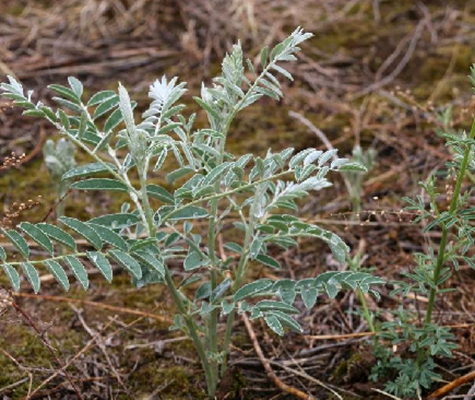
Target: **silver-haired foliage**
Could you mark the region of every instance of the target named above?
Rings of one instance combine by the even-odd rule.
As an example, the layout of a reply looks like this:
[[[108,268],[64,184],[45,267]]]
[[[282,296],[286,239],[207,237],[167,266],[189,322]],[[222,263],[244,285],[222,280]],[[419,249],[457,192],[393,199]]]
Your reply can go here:
[[[282,267],[270,254],[276,252],[275,246],[286,249],[297,245],[297,239],[302,237],[319,239],[327,244],[338,261],[344,262],[348,247],[337,234],[291,215],[298,209],[297,201],[312,192],[331,186],[326,175],[331,171],[365,169],[342,158],[334,159],[335,151],[322,151],[311,148],[296,153],[291,147],[262,157],[246,154],[238,157],[226,151],[226,140],[231,124],[237,113],[265,96],[278,100],[283,96],[278,78],[294,79],[283,62],[295,61],[300,44],[312,36],[299,28],[274,48],[261,50],[259,66],[244,58],[240,43],[236,44],[222,62],[222,74],[213,79],[211,86],[202,85],[201,96],[194,98],[208,116],[209,128],[194,129],[195,114],[187,118],[181,114],[185,107],[179,101],[186,91],[185,83],[163,77],[150,85],[151,104],[140,118],[134,110],[137,103],[131,100],[127,89],[119,84],[118,92],[106,89],[84,100],[83,85],[77,78],[69,77],[69,86],[49,85],[56,95],[53,99],[60,107],[56,109],[32,100],[32,94],[13,78],[1,85],[3,94],[25,110],[23,114],[46,119],[63,135],[90,157],[91,162],[71,169],[62,176],[62,180],[74,180],[70,187],[76,190],[122,192],[128,194],[131,202],[119,211],[85,221],[63,216],[58,224],[21,222],[15,229],[1,231],[15,250],[15,258],[11,257],[0,247],[0,265],[10,280],[14,290],[19,290],[23,275],[36,293],[41,288],[37,266],[43,265],[67,291],[72,276],[87,290],[89,281],[85,264],[93,264],[109,282],[113,279],[112,263],[121,266],[132,278],[137,287],[153,283],[163,284],[169,289],[176,306],[174,329],[180,329],[192,339],[204,368],[209,394],[215,393],[220,374],[224,373],[235,313],[248,313],[251,318],[263,318],[269,327],[280,336],[287,328],[301,333],[302,327],[294,318],[299,312],[293,303],[300,298],[307,309],[314,306],[320,293],[335,297],[341,289],[357,289],[375,294],[371,285],[382,284],[382,280],[367,273],[347,271],[333,271],[301,280],[284,279],[280,280],[260,279],[245,283],[248,268],[256,263],[278,270]],[[175,282],[168,260],[180,260],[184,271],[192,273],[185,285]],[[149,174],[161,169],[165,161],[177,166],[166,175],[167,188],[156,184]],[[46,257],[40,260],[29,251],[32,241],[46,251]],[[225,259],[217,249],[218,234],[224,236],[224,246],[229,252]],[[225,338],[220,341],[217,330],[219,317],[227,324]],[[88,245],[77,246],[77,239],[84,239]],[[207,233],[203,235],[203,223],[207,224]],[[239,219],[230,222],[231,213]]]

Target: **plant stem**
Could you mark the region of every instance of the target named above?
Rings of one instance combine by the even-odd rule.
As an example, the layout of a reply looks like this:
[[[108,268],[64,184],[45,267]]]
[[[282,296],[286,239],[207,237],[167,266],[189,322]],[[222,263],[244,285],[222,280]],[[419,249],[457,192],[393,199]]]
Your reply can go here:
[[[357,294],[358,298],[363,310],[363,315],[369,326],[371,332],[375,333],[376,331],[374,324],[373,318],[369,311],[367,304],[367,302],[362,291],[358,289]],[[377,337],[375,334],[375,339],[376,341]]]
[[[188,331],[188,335],[191,339],[197,351],[204,370],[207,384],[208,396],[213,397],[217,387],[217,377],[213,370],[212,366],[208,360],[204,346],[198,335],[196,326],[193,320],[188,314],[185,306],[173,281],[169,270],[165,267],[165,281],[168,288],[169,288],[175,304],[176,304],[180,313],[184,318]]]
[[[210,275],[211,285],[211,290],[214,291],[218,284],[218,279],[216,251],[216,223],[218,207],[218,198],[211,201],[211,213],[208,231],[208,242],[209,256],[211,263]],[[208,339],[209,351],[217,356],[218,350],[218,309],[213,309],[210,313],[208,329]],[[213,361],[211,367],[214,379],[218,380],[218,364]]]
[[[257,202],[260,201],[260,191],[256,190],[254,197],[254,200],[250,208],[249,215],[249,222],[246,228],[246,232],[243,247],[243,251],[238,265],[234,282],[232,286],[232,293],[235,293],[240,288],[242,279],[244,275],[246,266],[248,262],[249,250],[253,236],[255,223],[256,223],[255,210]],[[228,317],[223,348],[224,354],[223,361],[221,365],[221,376],[223,376],[227,368],[227,358],[229,351],[230,342],[231,342],[232,327],[235,317],[235,311],[233,308]]]
[[[208,393],[210,397],[214,396],[217,385],[217,373],[208,360],[204,346],[198,334],[196,325],[193,320],[189,315],[179,292],[174,283],[169,269],[165,265],[165,282],[170,291],[173,298],[174,302],[185,321],[188,331],[188,335],[191,339],[197,351],[204,370],[207,384]],[[153,211],[150,204],[147,191],[147,178],[146,174],[148,170],[149,160],[147,157],[144,167],[139,171],[139,175],[141,188],[141,200],[143,205],[144,217],[147,223],[147,229],[149,237],[153,237],[156,233],[156,227],[153,220]]]
[[[449,230],[444,224],[442,227],[442,236],[438,251],[436,266],[433,273],[432,281],[434,284],[430,291],[429,299],[425,321],[426,325],[431,322],[432,314],[438,289],[438,282],[445,259],[445,251],[447,244]],[[463,158],[458,175],[449,209],[449,213],[453,216],[456,210],[458,199],[460,195],[461,188],[469,161],[472,148],[471,144],[467,142],[464,152]],[[474,118],[468,140],[473,140],[475,135],[475,120]]]

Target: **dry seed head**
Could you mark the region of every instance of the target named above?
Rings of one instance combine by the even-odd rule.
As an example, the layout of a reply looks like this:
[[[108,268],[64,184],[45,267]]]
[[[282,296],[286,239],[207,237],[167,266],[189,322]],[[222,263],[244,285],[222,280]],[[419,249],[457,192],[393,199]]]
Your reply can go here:
[[[9,292],[4,289],[0,287],[0,315],[7,311],[12,305],[13,304],[13,300]]]

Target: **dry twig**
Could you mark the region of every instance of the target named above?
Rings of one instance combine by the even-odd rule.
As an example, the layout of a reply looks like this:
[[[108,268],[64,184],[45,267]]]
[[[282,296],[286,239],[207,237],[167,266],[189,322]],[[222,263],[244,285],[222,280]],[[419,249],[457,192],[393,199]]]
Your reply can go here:
[[[450,382],[444,386],[435,391],[430,394],[428,398],[432,399],[443,396],[453,390],[462,385],[472,381],[475,380],[475,371],[473,371],[469,373]]]
[[[28,325],[31,326],[40,340],[45,346],[51,354],[59,366],[59,372],[62,372],[68,381],[71,385],[79,400],[84,400],[84,398],[76,385],[71,377],[67,371],[67,367],[63,363],[50,343],[43,332],[39,328],[26,311],[22,308],[15,302],[13,302],[12,306],[23,318]]]
[[[15,293],[15,297],[22,297],[27,298],[48,300],[53,301],[74,304],[86,305],[98,308],[100,308],[122,313],[140,316],[141,317],[154,319],[163,322],[171,323],[173,321],[171,319],[165,316],[155,314],[137,310],[127,308],[119,307],[101,303],[90,301],[85,300],[68,298],[60,296],[42,295],[38,295],[23,293]]]
[[[242,318],[254,347],[255,350],[268,376],[274,383],[278,387],[283,391],[296,397],[301,399],[308,400],[314,400],[314,397],[286,384],[279,379],[276,375],[271,366],[269,360],[265,357],[251,323],[248,317],[243,312]]]

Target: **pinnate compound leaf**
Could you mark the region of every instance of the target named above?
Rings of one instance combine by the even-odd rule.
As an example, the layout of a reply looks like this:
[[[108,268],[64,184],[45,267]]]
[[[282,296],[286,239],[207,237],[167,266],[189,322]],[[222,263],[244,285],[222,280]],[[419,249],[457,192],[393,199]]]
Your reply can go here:
[[[139,263],[133,258],[129,254],[119,250],[111,250],[108,254],[125,269],[136,279],[141,279],[142,275],[142,270]]]
[[[20,288],[20,276],[19,274],[14,267],[9,264],[2,264],[2,267],[10,281],[12,286],[15,291],[18,291]]]
[[[94,246],[98,250],[102,248],[102,241],[100,237],[94,229],[89,226],[85,223],[77,219],[63,216],[59,220],[66,225],[79,235],[81,236]]]
[[[53,260],[46,260],[45,259],[44,264],[48,270],[60,284],[66,292],[70,289],[70,285],[68,277],[62,266],[57,262]]]
[[[235,296],[235,301],[239,301],[251,296],[261,293],[267,290],[272,287],[273,281],[269,279],[262,279],[249,283],[243,286],[238,290],[236,291]]]
[[[22,222],[19,226],[27,235],[50,254],[53,254],[53,244],[49,238],[39,227],[28,222]]]
[[[22,264],[21,262],[21,267],[27,279],[32,287],[35,294],[39,292],[41,282],[40,279],[39,275],[36,269],[32,264],[27,262],[23,262]]]
[[[12,230],[6,230],[2,228],[1,227],[1,231],[4,235],[20,252],[25,258],[29,258],[29,248],[27,243],[23,237],[15,230],[11,229]]]
[[[126,242],[122,237],[112,230],[108,228],[101,225],[88,222],[87,225],[94,229],[101,238],[103,242],[107,243],[120,250],[126,251],[128,250],[128,246]]]
[[[127,192],[128,190],[127,185],[120,181],[115,179],[105,178],[91,178],[76,182],[71,185],[71,188],[78,190],[97,190],[114,191]]]
[[[61,180],[73,179],[90,176],[96,174],[109,172],[109,170],[103,163],[98,162],[92,163],[76,167],[68,171],[62,176]],[[109,163],[106,164],[113,170],[118,170],[115,166]]]
[[[69,268],[76,278],[80,283],[84,289],[85,290],[87,290],[89,286],[89,281],[87,273],[85,268],[81,262],[74,256],[65,256],[64,259]]]
[[[87,255],[89,259],[96,267],[101,273],[108,282],[111,282],[113,277],[113,273],[112,268],[109,261],[102,253],[94,251],[89,251],[88,250]]]
[[[76,243],[73,237],[68,233],[62,229],[54,225],[49,224],[45,223],[40,223],[35,225],[40,229],[47,235],[54,240],[67,247],[76,252]]]
[[[274,315],[270,313],[264,315],[264,319],[268,327],[278,335],[280,336],[284,336],[284,330],[282,325],[279,319]]]

